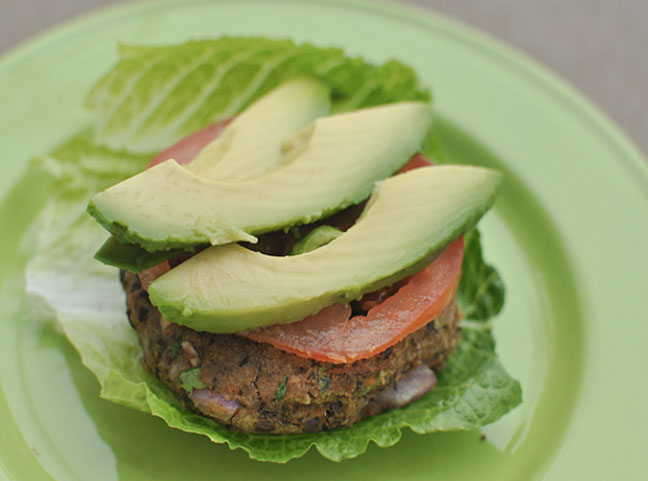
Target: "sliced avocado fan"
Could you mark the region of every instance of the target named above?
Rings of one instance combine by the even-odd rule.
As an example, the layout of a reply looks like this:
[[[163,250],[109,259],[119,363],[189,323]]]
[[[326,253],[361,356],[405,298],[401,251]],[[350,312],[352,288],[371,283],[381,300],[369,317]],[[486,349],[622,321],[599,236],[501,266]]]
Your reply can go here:
[[[330,109],[330,95],[328,86],[322,81],[309,77],[298,77],[287,81],[269,92],[253,103],[228,124],[220,135],[201,150],[197,156],[184,167],[189,170],[211,180],[218,180],[228,182],[240,182],[265,174],[270,170],[278,168],[285,157],[282,150],[284,143],[317,118],[326,115]],[[184,249],[177,249],[150,253],[137,244],[120,243],[115,236],[111,236],[95,255],[96,259],[106,264],[137,272],[181,254]]]
[[[485,168],[456,166],[436,166],[416,169],[390,178],[378,184],[364,212],[354,226],[327,244],[307,253],[283,257],[271,256],[249,250],[236,244],[208,248],[162,276],[152,283],[149,289],[150,298],[166,319],[200,331],[223,333],[234,332],[273,324],[295,322],[334,303],[347,303],[363,295],[415,273],[437,256],[448,243],[462,233],[472,228],[493,202],[501,177],[499,173]]]
[[[297,135],[284,147],[285,165],[270,174],[240,183],[231,183],[206,179],[187,170],[171,159],[126,180],[94,196],[87,210],[121,242],[138,244],[150,251],[162,250],[208,243],[217,245],[240,241],[256,242],[254,235],[295,225],[309,223],[359,202],[369,196],[376,181],[388,177],[406,163],[412,155],[420,150],[431,126],[432,112],[427,104],[419,102],[403,102],[320,118]]]

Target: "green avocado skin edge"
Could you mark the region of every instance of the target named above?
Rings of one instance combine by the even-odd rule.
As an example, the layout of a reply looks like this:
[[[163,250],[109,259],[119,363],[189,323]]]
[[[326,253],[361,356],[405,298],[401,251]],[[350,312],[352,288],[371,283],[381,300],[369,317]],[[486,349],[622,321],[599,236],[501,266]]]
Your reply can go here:
[[[389,178],[378,185],[356,225],[324,246],[307,253],[285,257],[270,256],[248,250],[235,244],[208,248],[154,281],[149,288],[150,299],[166,319],[200,331],[228,333],[274,324],[297,321],[334,303],[347,303],[367,293],[393,283],[418,271],[435,258],[450,241],[473,228],[494,201],[501,178],[499,173],[485,168],[453,166],[437,166],[418,169]]]
[[[120,243],[114,236],[110,236],[95,254],[94,258],[102,263],[132,272],[137,273],[180,255],[186,251],[182,249],[176,249],[153,252],[148,252],[140,246],[136,244],[130,244]]]

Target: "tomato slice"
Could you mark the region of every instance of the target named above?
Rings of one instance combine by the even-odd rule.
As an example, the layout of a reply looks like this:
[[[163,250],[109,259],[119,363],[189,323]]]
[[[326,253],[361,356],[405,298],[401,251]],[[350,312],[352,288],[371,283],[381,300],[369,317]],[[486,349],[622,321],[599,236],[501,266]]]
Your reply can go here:
[[[463,254],[463,236],[449,244],[440,256],[422,271],[409,278],[408,282],[398,292],[367,312],[367,316],[356,316],[349,318],[351,308],[339,305],[329,306],[319,313],[292,324],[278,325],[248,331],[242,335],[256,341],[269,343],[282,350],[313,359],[335,363],[346,363],[373,356],[385,350],[437,317],[453,299],[459,284]]]
[[[411,157],[408,163],[401,168],[397,173],[402,173],[421,167],[429,166],[435,164],[427,158],[422,154],[418,153]]]
[[[168,261],[165,261],[152,267],[147,269],[143,269],[138,275],[141,283],[144,290],[148,291],[149,285],[159,277],[167,272],[171,269],[170,265]]]
[[[192,160],[200,151],[204,147],[217,137],[232,119],[225,119],[215,124],[211,124],[185,137],[170,147],[161,152],[152,159],[146,168],[150,168],[171,158],[175,159],[180,164],[185,164]]]

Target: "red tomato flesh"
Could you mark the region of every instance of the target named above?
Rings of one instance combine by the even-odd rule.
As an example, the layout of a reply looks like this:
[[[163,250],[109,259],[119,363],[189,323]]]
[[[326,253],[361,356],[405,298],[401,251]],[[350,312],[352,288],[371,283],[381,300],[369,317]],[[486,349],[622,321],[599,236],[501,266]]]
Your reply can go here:
[[[435,164],[428,159],[422,154],[419,153],[412,156],[408,163],[401,168],[397,173],[402,173],[421,167],[429,166]]]
[[[169,159],[173,158],[180,164],[184,164],[190,162],[200,151],[204,147],[217,137],[232,119],[226,119],[215,124],[211,124],[185,137],[170,147],[161,152],[152,159],[146,168],[152,167]]]
[[[148,289],[151,283],[171,269],[170,265],[168,261],[165,261],[150,268],[142,270],[138,275],[143,288],[145,290],[148,292]]]

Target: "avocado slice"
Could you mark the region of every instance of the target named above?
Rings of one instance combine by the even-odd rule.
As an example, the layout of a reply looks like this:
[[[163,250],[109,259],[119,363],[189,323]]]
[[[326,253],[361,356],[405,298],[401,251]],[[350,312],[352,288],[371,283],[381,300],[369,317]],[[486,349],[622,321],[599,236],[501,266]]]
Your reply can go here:
[[[275,257],[248,250],[236,244],[208,248],[162,276],[152,283],[149,289],[150,298],[166,319],[197,330],[223,333],[234,332],[273,324],[295,322],[334,303],[347,303],[363,295],[415,273],[434,259],[451,240],[473,227],[486,210],[492,205],[501,177],[499,173],[486,168],[457,166],[436,166],[416,169],[390,178],[378,184],[365,210],[355,225],[331,242],[308,253],[293,256]]]
[[[327,114],[331,105],[328,85],[321,81],[310,77],[297,77],[283,83],[260,98],[248,107],[233,120],[216,139],[203,148],[195,158],[185,168],[208,179],[232,182],[240,182],[262,175],[271,170],[277,168],[284,157],[281,152],[283,144],[315,119]],[[96,253],[95,258],[104,263],[134,272],[138,272],[176,256],[184,251],[177,249],[150,253],[137,244],[120,243],[115,236],[111,236]]]
[[[94,258],[102,263],[137,273],[184,253],[184,249],[176,249],[154,252],[149,252],[136,244],[132,244],[120,243],[114,236],[110,236],[95,254]]]
[[[240,182],[263,175],[274,168],[279,167],[284,158],[282,147],[284,143],[317,118],[327,115],[331,104],[328,86],[323,81],[308,77],[298,77],[285,82],[256,101],[235,118],[216,139],[202,149],[196,157],[185,167],[190,171],[206,179],[233,182]]]
[[[317,227],[296,243],[292,249],[289,255],[296,255],[309,252],[329,243],[341,235],[344,232],[334,227],[327,225],[322,225]]]
[[[212,181],[194,174],[171,159],[126,180],[94,196],[87,210],[121,242],[138,244],[150,251],[162,250],[208,243],[216,245],[239,241],[257,242],[254,235],[295,225],[309,223],[365,199],[372,191],[375,181],[386,178],[407,162],[410,156],[419,151],[431,125],[432,113],[428,105],[420,102],[402,102],[320,118],[295,137],[285,146],[283,154],[287,165],[265,176],[238,183]]]

